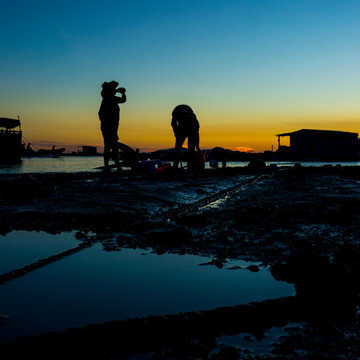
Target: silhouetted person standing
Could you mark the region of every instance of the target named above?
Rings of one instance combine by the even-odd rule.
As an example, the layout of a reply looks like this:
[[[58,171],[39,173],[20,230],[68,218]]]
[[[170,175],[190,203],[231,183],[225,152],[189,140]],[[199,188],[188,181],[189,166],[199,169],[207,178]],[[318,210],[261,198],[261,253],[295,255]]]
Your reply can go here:
[[[172,118],[171,125],[173,129],[176,140],[175,144],[174,155],[174,168],[178,168],[181,152],[182,147],[186,138],[188,138],[188,168],[191,170],[193,166],[194,162],[195,149],[200,152],[199,143],[199,123],[193,111],[190,106],[186,105],[179,105],[174,108],[172,114]]]
[[[110,171],[109,165],[109,161],[112,157],[117,167],[117,171],[121,171],[121,167],[119,162],[118,149],[118,130],[120,115],[120,111],[119,104],[126,102],[125,88],[116,88],[120,84],[114,80],[110,82],[104,82],[102,85],[102,89],[101,93],[102,99],[101,105],[98,113],[101,124],[101,129],[104,140],[104,171],[106,172]],[[117,97],[115,93],[120,93],[122,97]]]

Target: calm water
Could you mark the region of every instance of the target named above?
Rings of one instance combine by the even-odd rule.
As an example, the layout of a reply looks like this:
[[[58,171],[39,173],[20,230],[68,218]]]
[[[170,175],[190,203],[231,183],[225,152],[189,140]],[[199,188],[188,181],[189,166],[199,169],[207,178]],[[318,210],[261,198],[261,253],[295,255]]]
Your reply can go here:
[[[23,158],[20,164],[0,164],[0,174],[15,174],[34,173],[63,172],[67,173],[80,172],[94,172],[100,170],[95,170],[96,167],[103,166],[103,158],[100,156],[64,156],[59,158],[49,157],[35,157]]]
[[[7,317],[0,325],[0,342],[9,341],[21,336],[37,334],[52,330],[58,330],[115,320],[152,315],[174,314],[181,312],[205,310],[219,307],[293,295],[295,290],[292,285],[274,280],[268,270],[263,269],[256,273],[244,268],[250,263],[236,261],[228,262],[222,270],[213,266],[198,266],[212,259],[197,256],[166,254],[159,256],[148,251],[127,249],[111,252],[105,251],[99,242],[91,247],[29,273],[24,276],[0,285],[0,315]],[[1,273],[12,270],[73,247],[79,243],[71,232],[54,236],[44,233],[18,231],[0,237],[0,255]],[[242,266],[242,269],[230,270],[233,265]]]
[[[32,173],[63,172],[99,172],[95,168],[103,165],[103,160],[102,156],[63,156],[58,158],[50,157],[35,157],[23,158],[21,163],[9,165],[0,164],[0,174],[17,174]],[[360,162],[327,163],[323,162],[300,162],[304,166],[322,166],[326,164],[336,165],[339,164],[349,166],[359,166]],[[228,162],[227,166],[234,167],[243,167],[247,166],[249,162]],[[275,164],[278,166],[292,166],[297,162],[267,162],[266,165]],[[205,167],[209,167],[209,163],[207,162]]]

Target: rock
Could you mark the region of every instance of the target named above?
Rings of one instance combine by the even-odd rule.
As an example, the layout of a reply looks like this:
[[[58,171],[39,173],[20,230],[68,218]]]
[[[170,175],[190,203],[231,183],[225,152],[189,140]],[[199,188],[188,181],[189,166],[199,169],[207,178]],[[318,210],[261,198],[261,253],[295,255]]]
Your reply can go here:
[[[259,171],[263,171],[266,169],[266,165],[265,161],[257,157],[253,159],[252,159],[247,166],[248,169],[254,171],[258,172]]]
[[[250,265],[246,268],[252,272],[257,272],[259,271],[259,267],[256,265]]]
[[[304,253],[296,253],[289,256],[286,263],[277,263],[272,266],[271,272],[275,279],[285,281],[294,284],[297,294],[302,300],[308,314],[317,318],[322,318],[322,320],[331,319],[335,321],[354,315],[356,308],[356,285],[352,283],[352,279],[344,268],[338,265],[330,263],[328,256],[315,255],[304,251]]]
[[[192,241],[192,233],[183,226],[180,226],[172,230],[166,231],[154,231],[147,234],[147,240],[153,245],[161,245],[168,246],[188,244]]]
[[[202,266],[205,265],[214,265],[219,268],[221,269],[226,261],[227,260],[221,259],[212,259],[211,261],[204,263],[198,264]]]
[[[29,200],[39,195],[40,191],[41,191],[42,185],[35,177],[29,174],[26,174],[21,177],[17,179],[8,181],[8,182],[5,186],[5,190],[4,197],[6,201],[13,202],[11,201],[20,202]]]

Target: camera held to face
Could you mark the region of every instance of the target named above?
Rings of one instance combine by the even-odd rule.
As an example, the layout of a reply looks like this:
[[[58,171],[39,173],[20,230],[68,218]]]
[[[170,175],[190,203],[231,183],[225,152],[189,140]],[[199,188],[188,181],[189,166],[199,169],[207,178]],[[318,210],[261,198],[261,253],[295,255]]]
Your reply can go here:
[[[119,87],[121,88],[116,89],[116,92],[121,93],[122,93],[122,94],[126,92],[126,89],[123,87]]]

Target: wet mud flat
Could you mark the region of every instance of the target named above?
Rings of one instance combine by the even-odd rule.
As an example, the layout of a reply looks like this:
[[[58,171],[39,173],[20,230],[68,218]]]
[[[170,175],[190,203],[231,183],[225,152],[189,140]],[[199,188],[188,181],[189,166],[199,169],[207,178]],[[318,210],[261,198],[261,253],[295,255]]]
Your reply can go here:
[[[267,169],[261,173],[250,172],[246,169],[221,169],[195,174],[181,172],[161,177],[138,177],[82,173],[72,174],[34,174],[30,176],[2,176],[0,184],[0,233],[5,234],[12,230],[29,230],[44,231],[54,234],[74,229],[82,246],[94,241],[100,242],[107,251],[116,251],[124,247],[151,249],[156,253],[197,254],[213,258],[210,265],[221,267],[230,259],[257,261],[264,267],[269,267],[275,279],[295,284],[296,296],[198,312],[113,322],[21,339],[13,343],[0,345],[0,351],[7,359],[19,354],[33,354],[40,358],[60,358],[71,354],[80,358],[126,359],[141,353],[143,358],[170,359],[310,359],[318,358],[356,359],[360,357],[359,305],[360,251],[359,247],[360,187],[360,170],[356,167],[327,167]],[[261,354],[253,352],[250,338],[248,346],[227,346],[219,344],[218,339],[223,335],[250,333],[257,339],[264,338],[271,328],[290,324],[286,335],[277,340],[268,352]]]

